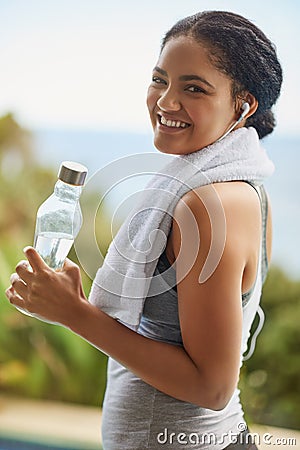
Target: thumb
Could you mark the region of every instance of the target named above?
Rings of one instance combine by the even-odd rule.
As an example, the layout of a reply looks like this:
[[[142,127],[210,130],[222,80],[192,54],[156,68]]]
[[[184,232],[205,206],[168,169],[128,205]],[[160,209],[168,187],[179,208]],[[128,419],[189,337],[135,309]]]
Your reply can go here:
[[[29,263],[33,270],[34,271],[38,271],[42,270],[49,269],[49,267],[44,261],[42,258],[34,248],[30,246],[26,246],[23,250],[27,258]]]

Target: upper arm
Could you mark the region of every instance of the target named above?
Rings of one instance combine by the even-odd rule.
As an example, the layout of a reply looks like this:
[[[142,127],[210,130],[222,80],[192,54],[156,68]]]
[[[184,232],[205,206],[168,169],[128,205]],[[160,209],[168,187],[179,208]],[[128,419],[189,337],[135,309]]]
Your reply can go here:
[[[184,348],[207,381],[208,389],[218,387],[229,399],[237,382],[239,372],[242,328],[242,310],[241,293],[242,277],[249,253],[249,241],[246,230],[239,197],[232,200],[228,194],[228,188],[223,189],[221,185],[216,190],[213,184],[190,192],[184,196],[175,209],[173,225],[173,248],[176,260],[176,265],[179,317]]]

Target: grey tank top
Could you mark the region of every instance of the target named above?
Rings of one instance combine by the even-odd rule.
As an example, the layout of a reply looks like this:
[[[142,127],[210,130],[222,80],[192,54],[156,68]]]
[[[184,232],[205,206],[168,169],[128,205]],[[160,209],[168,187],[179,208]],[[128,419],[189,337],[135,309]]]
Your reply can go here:
[[[220,411],[214,411],[186,402],[180,401],[161,392],[144,382],[116,361],[110,358],[108,365],[108,376],[107,385],[103,407],[102,424],[102,440],[104,450],[138,450],[149,449],[153,450],[165,448],[178,450],[182,448],[186,449],[219,450],[223,449],[230,443],[229,434],[242,432],[245,423],[239,397],[239,390],[236,389],[231,399],[224,409]],[[176,286],[176,272],[163,252],[158,262],[145,304],[141,321],[138,332],[146,337],[176,345],[182,346],[182,338],[180,328],[178,310],[178,300]],[[243,337],[242,354],[246,351],[251,328],[259,303],[261,288],[267,272],[266,232],[267,212],[268,208],[266,195],[263,187],[253,186],[257,192],[261,201],[262,223],[262,233],[261,248],[256,281],[250,291],[241,296],[243,311]]]

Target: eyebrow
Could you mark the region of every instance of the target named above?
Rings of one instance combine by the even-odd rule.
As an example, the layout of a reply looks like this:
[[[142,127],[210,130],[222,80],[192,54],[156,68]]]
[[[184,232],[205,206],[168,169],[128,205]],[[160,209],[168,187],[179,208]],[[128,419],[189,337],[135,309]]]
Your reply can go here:
[[[183,75],[179,77],[179,80],[182,81],[192,81],[194,80],[199,81],[205,84],[210,87],[210,88],[215,89],[215,87],[207,81],[207,80],[200,76],[198,75],[192,74],[190,75]],[[168,73],[164,70],[157,66],[153,69],[162,75],[166,77],[168,77]]]

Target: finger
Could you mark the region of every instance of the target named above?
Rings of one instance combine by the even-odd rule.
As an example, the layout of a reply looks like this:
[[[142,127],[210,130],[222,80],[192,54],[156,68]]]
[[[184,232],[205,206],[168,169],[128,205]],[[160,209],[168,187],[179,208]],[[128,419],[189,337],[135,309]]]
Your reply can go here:
[[[12,286],[16,293],[20,295],[22,298],[26,299],[28,294],[28,288],[24,281],[20,279],[18,275],[15,273],[11,275],[10,280]]]
[[[76,281],[81,279],[80,269],[78,265],[69,259],[66,259],[63,268],[63,272]]]
[[[5,294],[11,304],[18,307],[25,309],[25,303],[23,298],[16,293],[12,285],[5,291]]]
[[[79,266],[71,260],[68,258],[67,257],[64,263],[63,269],[67,271],[68,270],[76,268],[79,268]]]
[[[31,267],[32,267],[33,271],[38,271],[48,269],[50,268],[47,265],[38,253],[33,247],[28,246],[23,249],[23,251],[25,254],[28,260]]]
[[[81,297],[86,299],[86,296],[82,286],[81,275],[80,269],[78,265],[69,259],[67,258],[65,261],[63,268],[64,273],[67,273],[70,278],[74,280],[74,281],[78,283],[79,290]]]
[[[23,260],[19,262],[16,267],[16,272],[22,280],[24,280],[26,284],[30,283],[32,281],[33,277],[33,275],[31,267],[29,264],[29,262],[25,260]]]
[[[10,287],[6,289],[5,294],[7,298],[11,295],[14,295],[15,293],[13,286],[11,285],[12,286],[8,286]]]

